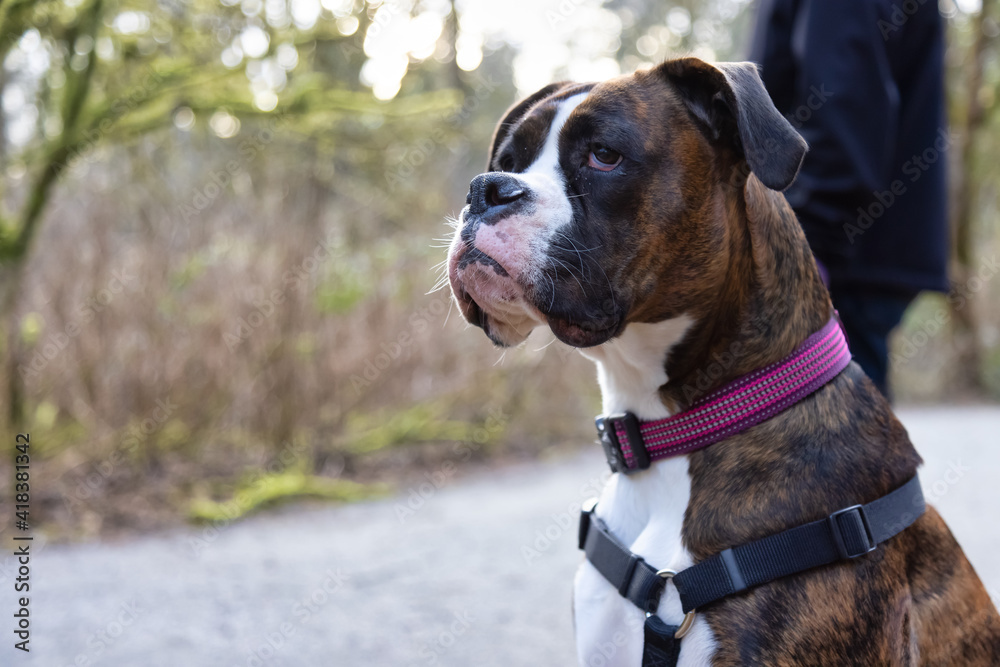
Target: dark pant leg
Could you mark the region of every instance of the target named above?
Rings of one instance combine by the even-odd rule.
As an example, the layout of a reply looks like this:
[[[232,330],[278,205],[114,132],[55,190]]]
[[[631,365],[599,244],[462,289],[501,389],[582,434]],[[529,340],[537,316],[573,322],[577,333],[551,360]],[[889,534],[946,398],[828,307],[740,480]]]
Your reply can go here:
[[[831,289],[832,300],[841,317],[853,357],[886,397],[891,397],[888,386],[888,335],[899,324],[906,309],[917,294],[850,286]]]

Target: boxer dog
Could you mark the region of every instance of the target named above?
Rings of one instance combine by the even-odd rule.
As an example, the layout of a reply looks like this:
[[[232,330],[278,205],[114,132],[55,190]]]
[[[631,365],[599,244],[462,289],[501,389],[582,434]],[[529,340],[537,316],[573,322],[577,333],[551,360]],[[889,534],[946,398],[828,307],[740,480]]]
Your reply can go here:
[[[596,363],[604,414],[631,411],[641,420],[658,420],[686,408],[696,396],[783,358],[831,318],[832,305],[799,224],[781,192],[794,180],[807,146],[773,106],[752,63],[710,64],[686,57],[597,84],[552,83],[511,108],[495,130],[486,173],[474,177],[449,250],[448,277],[461,314],[500,347],[518,345],[538,326],[547,326],[557,338]],[[723,550],[829,515],[830,510],[880,498],[913,477],[921,460],[889,404],[854,363],[821,389],[777,416],[705,449],[659,462],[634,475],[612,474],[596,511],[619,540],[655,567],[679,571]],[[865,556],[776,580],[699,609],[694,625],[681,642],[679,665],[1000,665],[1000,617],[975,572],[938,513],[930,507],[913,525]],[[580,665],[641,665],[644,615],[584,560],[575,580],[574,615]],[[683,615],[676,590],[668,584],[656,613],[669,624],[678,625]],[[710,387],[704,381],[708,367],[714,368]]]

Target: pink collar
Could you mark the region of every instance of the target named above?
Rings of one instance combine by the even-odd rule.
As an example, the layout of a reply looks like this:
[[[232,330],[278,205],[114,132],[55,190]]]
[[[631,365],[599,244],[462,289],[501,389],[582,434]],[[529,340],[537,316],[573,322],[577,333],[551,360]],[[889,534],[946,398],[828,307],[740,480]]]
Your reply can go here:
[[[687,410],[663,419],[652,421],[640,421],[630,412],[598,417],[596,421],[599,438],[613,472],[629,473],[648,468],[651,462],[691,452],[706,447],[745,430],[783,411],[811,394],[838,375],[852,361],[846,339],[837,320],[832,318],[822,329],[809,337],[788,357],[735,380],[694,402]]]

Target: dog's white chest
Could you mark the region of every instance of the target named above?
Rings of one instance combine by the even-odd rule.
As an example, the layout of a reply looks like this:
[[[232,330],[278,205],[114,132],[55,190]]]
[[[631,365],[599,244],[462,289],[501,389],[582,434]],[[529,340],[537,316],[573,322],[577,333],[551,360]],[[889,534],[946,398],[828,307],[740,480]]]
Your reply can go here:
[[[694,563],[683,544],[681,533],[684,514],[690,498],[690,481],[687,456],[657,462],[648,470],[629,476],[613,474],[601,496],[596,512],[623,543],[658,569],[683,570]],[[658,388],[667,381],[664,363],[669,349],[682,338],[692,322],[688,317],[679,318],[655,324],[631,324],[620,338],[583,353],[597,363],[605,414],[630,410],[641,419],[658,419],[670,415],[658,397]],[[575,579],[574,608],[578,660],[581,666],[641,667],[645,613],[626,599],[585,559]],[[691,630],[681,641],[680,667],[709,665],[717,644],[704,618],[696,618]],[[668,584],[659,604],[658,615],[669,624],[679,625],[683,618],[679,597],[673,585]]]
[[[649,470],[627,477],[620,474],[613,475],[604,489],[596,512],[620,540],[658,569],[668,568],[679,571],[693,564],[692,558],[682,544],[681,528],[690,493],[686,456],[655,463]],[[586,559],[576,573],[574,606],[577,651],[580,665],[605,665],[609,667],[640,667],[642,658],[644,613],[621,595]],[[696,617],[692,630],[682,639],[679,666],[690,667],[708,665],[715,650],[715,641],[706,620]],[[668,583],[658,609],[658,615],[671,625],[679,625],[684,617],[675,587]]]

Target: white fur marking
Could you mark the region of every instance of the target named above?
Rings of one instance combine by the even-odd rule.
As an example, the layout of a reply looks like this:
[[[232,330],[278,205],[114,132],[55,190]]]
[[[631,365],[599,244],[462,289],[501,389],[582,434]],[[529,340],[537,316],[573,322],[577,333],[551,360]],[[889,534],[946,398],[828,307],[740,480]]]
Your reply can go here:
[[[563,182],[563,175],[559,167],[559,137],[562,129],[573,110],[587,97],[588,93],[581,93],[565,99],[560,102],[552,122],[542,150],[536,158],[534,162],[524,173],[538,173],[547,174],[556,181]]]
[[[666,356],[671,347],[681,340],[692,323],[691,317],[683,315],[676,318],[656,323],[633,323],[628,325],[621,336],[595,348],[582,349],[581,353],[597,364],[599,384],[601,388],[603,413],[608,414],[630,410],[644,421],[666,418],[670,413],[660,399],[658,389],[668,380],[665,368]]]
[[[573,213],[565,188],[565,178],[559,166],[559,136],[570,114],[587,97],[587,93],[581,93],[560,101],[541,151],[532,164],[523,173],[512,174],[534,193],[534,205],[527,212],[509,217],[492,226],[483,226],[477,231],[476,246],[499,261],[511,275],[522,276],[530,283],[541,279],[540,272],[548,253],[549,244],[559,229],[571,223]]]
[[[690,481],[687,456],[656,462],[649,470],[628,476],[613,474],[600,497],[597,512],[619,539],[655,567],[682,570],[694,562],[683,545],[681,534],[684,513],[690,498]],[[658,388],[667,381],[665,362],[670,349],[682,339],[692,323],[691,317],[681,317],[654,324],[631,323],[619,338],[580,352],[597,363],[605,414],[628,410],[645,420],[668,417],[670,412],[659,398]],[[581,666],[601,664],[611,667],[640,667],[642,655],[644,613],[620,595],[589,562],[584,561],[577,573],[574,596],[578,658]],[[715,639],[704,618],[696,618],[694,625],[681,644],[679,667],[708,666],[716,649]],[[674,587],[668,584],[656,613],[668,623],[679,625],[683,617],[679,597]]]

